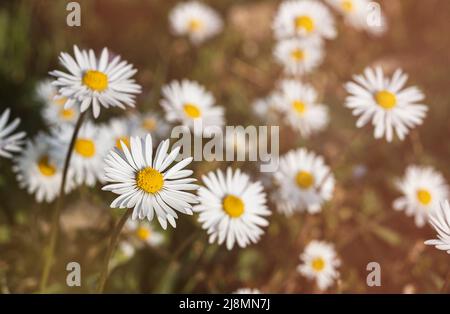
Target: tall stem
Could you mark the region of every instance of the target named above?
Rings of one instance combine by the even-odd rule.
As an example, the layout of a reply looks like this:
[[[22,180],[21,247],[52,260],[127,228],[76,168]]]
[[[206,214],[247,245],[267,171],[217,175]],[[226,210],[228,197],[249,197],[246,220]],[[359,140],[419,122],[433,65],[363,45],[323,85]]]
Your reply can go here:
[[[101,294],[104,290],[108,274],[109,268],[109,261],[114,250],[117,244],[120,233],[125,223],[131,214],[134,209],[128,209],[121,218],[115,227],[111,236],[110,244],[109,244],[106,255],[103,265],[99,281],[97,292]]]
[[[74,128],[72,136],[66,155],[63,168],[62,179],[60,187],[60,192],[53,212],[52,219],[50,235],[50,239],[49,243],[44,252],[45,257],[39,288],[40,292],[44,292],[46,288],[50,271],[52,266],[53,262],[56,240],[58,236],[60,215],[65,193],[65,188],[67,177],[67,175],[73,150],[77,136],[83,121],[83,119],[87,111],[81,113]]]

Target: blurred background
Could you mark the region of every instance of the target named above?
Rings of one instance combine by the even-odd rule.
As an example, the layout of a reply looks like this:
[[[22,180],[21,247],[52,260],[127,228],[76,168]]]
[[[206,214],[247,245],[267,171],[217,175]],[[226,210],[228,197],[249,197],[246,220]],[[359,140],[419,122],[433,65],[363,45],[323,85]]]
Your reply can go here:
[[[300,253],[311,239],[322,239],[333,242],[342,261],[340,281],[328,292],[381,293],[439,292],[449,265],[449,255],[424,245],[423,240],[434,238],[435,232],[429,227],[417,228],[413,219],[392,209],[392,201],[400,195],[393,183],[394,178],[402,176],[408,164],[432,165],[450,181],[449,157],[450,153],[450,37],[444,34],[450,27],[450,2],[443,0],[379,0],[388,21],[388,30],[381,38],[374,38],[345,24],[337,13],[338,38],[326,43],[325,62],[305,80],[314,85],[330,110],[331,123],[325,131],[307,140],[281,125],[280,153],[299,147],[306,147],[324,156],[338,180],[333,198],[318,215],[296,214],[289,219],[278,213],[273,205],[269,229],[258,244],[228,252],[226,248],[208,244],[206,234],[193,216],[185,216],[178,220],[177,228],[164,232],[164,241],[158,247],[138,247],[132,257],[117,257],[106,287],[107,292],[153,293],[158,292],[231,292],[241,287],[249,287],[272,293],[299,293],[316,292],[315,287],[296,272]],[[71,52],[73,44],[99,52],[105,45],[138,68],[137,79],[144,91],[139,97],[137,111],[160,111],[160,87],[173,79],[190,78],[206,86],[216,96],[217,104],[225,106],[227,125],[264,125],[253,113],[252,104],[255,99],[268,95],[282,76],[282,69],[272,59],[274,42],[271,26],[279,1],[259,0],[224,0],[204,1],[220,12],[225,22],[224,32],[198,47],[192,46],[187,39],[171,36],[167,17],[169,10],[178,2],[170,0],[80,0],[82,11],[81,27],[66,26],[66,1],[24,0],[2,0],[0,6],[0,113],[8,106],[22,121],[20,128],[30,136],[46,128],[40,114],[43,104],[36,99],[35,90],[37,82],[49,77],[47,72],[59,67],[57,56],[62,51]],[[80,188],[68,196],[61,220],[61,229],[48,292],[94,292],[112,227],[121,213],[108,207],[114,195],[100,191],[99,185],[96,189]],[[35,203],[34,198],[18,187],[11,160],[0,159],[0,293],[36,292],[42,264],[42,250],[47,242],[52,205]],[[350,111],[342,106],[346,95],[342,85],[366,67],[379,64],[390,72],[401,66],[409,75],[408,85],[417,85],[424,91],[430,109],[423,125],[414,130],[403,143],[397,140],[390,144],[373,139],[371,127],[357,129]],[[66,285],[66,264],[72,261],[80,262],[82,272],[82,286],[70,288]],[[369,288],[366,284],[366,265],[373,261],[381,264],[382,286]],[[196,178],[213,169],[227,167],[225,162],[195,162],[194,166]],[[235,165],[250,173],[254,179],[259,179],[258,165],[250,162]],[[124,114],[121,110],[103,110],[99,121]]]

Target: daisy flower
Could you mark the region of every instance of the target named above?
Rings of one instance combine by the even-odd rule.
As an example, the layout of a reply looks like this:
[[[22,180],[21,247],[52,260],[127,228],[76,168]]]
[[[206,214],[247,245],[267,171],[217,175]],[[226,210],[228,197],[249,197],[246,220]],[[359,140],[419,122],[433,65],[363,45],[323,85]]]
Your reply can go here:
[[[200,2],[196,1],[190,1],[177,4],[172,10],[169,15],[169,19],[172,30],[174,34],[183,36],[187,35],[193,44],[198,44],[216,35],[222,30],[223,26],[222,20],[215,10]]]
[[[253,111],[255,115],[262,119],[266,121],[271,121],[275,119],[277,111],[276,101],[280,98],[279,97],[277,90],[266,96],[266,97],[255,100],[252,105]]]
[[[148,221],[127,220],[125,227],[125,231],[132,235],[133,239],[138,240],[140,244],[143,243],[149,246],[159,246],[163,241],[163,235],[155,230]]]
[[[82,113],[92,106],[93,114],[96,119],[99,115],[101,106],[106,108],[111,107],[119,107],[123,109],[127,106],[134,107],[135,101],[135,94],[141,93],[141,86],[137,84],[132,78],[137,71],[133,66],[125,61],[122,61],[119,55],[110,60],[110,54],[106,48],[103,49],[100,58],[97,58],[92,50],[81,50],[76,46],[74,46],[75,59],[67,53],[61,53],[59,58],[60,62],[70,73],[66,73],[58,70],[50,72],[50,75],[56,77],[56,81],[52,84],[58,88],[58,94],[67,98],[64,107],[68,109],[79,103],[79,109]]]
[[[349,82],[344,86],[350,95],[346,98],[346,102],[345,106],[353,110],[353,115],[360,116],[356,124],[357,128],[365,125],[370,121],[375,126],[374,135],[376,139],[385,137],[388,142],[392,141],[395,132],[400,140],[404,139],[409,130],[422,123],[428,108],[420,102],[425,99],[423,93],[415,86],[403,88],[407,80],[408,76],[399,69],[396,70],[391,79],[385,77],[381,68],[379,67],[374,69],[366,68],[363,75],[354,75],[354,82]]]
[[[201,136],[202,132],[206,132],[209,126],[216,126],[220,127],[224,125],[224,111],[222,107],[214,106],[215,100],[212,94],[202,86],[196,82],[184,80],[180,82],[174,81],[162,88],[163,99],[161,101],[161,105],[164,109],[166,113],[166,119],[170,122],[178,122],[194,131],[194,135]],[[193,127],[198,124],[202,128]]]
[[[436,239],[425,241],[425,245],[434,245],[437,249],[445,251],[450,255],[450,205],[448,200],[442,202],[440,207],[437,208],[429,214],[429,221],[430,223],[438,233],[438,239]]]
[[[167,229],[167,220],[173,227],[177,227],[174,219],[178,218],[176,211],[186,214],[192,215],[192,205],[198,202],[194,194],[185,191],[194,191],[199,187],[193,183],[197,180],[191,177],[193,170],[182,169],[192,162],[192,157],[183,160],[170,167],[179,154],[180,147],[175,148],[168,154],[169,140],[162,141],[153,155],[152,137],[149,133],[145,138],[131,137],[130,142],[130,148],[122,144],[122,151],[116,148],[110,151],[105,159],[106,165],[105,169],[107,185],[102,189],[119,195],[111,204],[111,208],[133,208],[132,220],[147,218],[150,222],[156,213],[157,218],[163,229]]]
[[[327,107],[318,103],[317,94],[314,88],[307,84],[303,84],[294,80],[285,80],[281,82],[281,91],[277,100],[276,105],[279,111],[283,113],[284,118],[289,125],[296,130],[304,137],[308,137],[312,134],[323,130],[328,124],[329,120]]]
[[[48,135],[41,132],[33,139],[27,141],[26,148],[22,151],[21,155],[16,158],[13,169],[17,174],[17,179],[21,188],[26,188],[29,194],[35,194],[35,198],[37,202],[52,202],[59,194],[62,177],[62,163],[64,158],[60,151],[52,152],[50,138]],[[66,183],[66,192],[68,192],[74,187],[70,179]]]
[[[12,133],[18,126],[20,122],[19,118],[14,119],[11,123],[8,124],[8,120],[10,116],[10,110],[8,107],[0,116],[0,157],[12,158],[12,153],[20,151],[23,140],[25,136],[25,132],[20,132],[13,134]]]
[[[261,291],[259,289],[245,288],[240,288],[233,292],[233,294],[261,294]]]
[[[241,173],[240,168],[233,172],[231,168],[228,168],[225,175],[220,169],[216,173],[211,172],[201,177],[206,187],[200,187],[198,193],[200,204],[193,207],[195,212],[199,212],[199,221],[208,234],[210,243],[217,241],[220,245],[226,241],[226,246],[229,251],[234,247],[235,241],[242,248],[252,243],[257,243],[264,232],[261,227],[269,226],[265,216],[272,214],[266,205],[266,195],[260,182],[251,182],[248,175]]]
[[[305,210],[313,214],[319,212],[323,203],[331,199],[333,193],[335,182],[334,177],[329,168],[324,162],[323,158],[303,148],[294,150],[281,157],[278,171],[274,173],[275,182],[278,187],[277,194],[277,206],[280,211],[289,215],[296,211],[301,211]]]
[[[159,114],[152,112],[148,112],[138,115],[134,115],[132,119],[138,126],[137,135],[144,136],[148,133],[152,134],[153,139],[158,142],[164,139],[169,137],[170,133],[170,126]]]
[[[396,210],[404,210],[408,216],[415,216],[415,222],[418,227],[423,227],[427,220],[429,212],[439,206],[439,202],[449,198],[449,188],[444,178],[441,174],[430,167],[409,166],[404,177],[396,182],[397,187],[403,194],[403,196],[398,198],[394,201],[393,206]]]
[[[334,281],[339,278],[339,273],[337,269],[340,265],[340,261],[336,253],[332,244],[322,241],[312,240],[306,247],[304,251],[300,256],[302,263],[297,268],[299,273],[311,280],[314,279],[317,285],[320,290],[325,290],[333,285]]]
[[[293,38],[289,39],[279,40],[274,49],[274,55],[277,62],[284,67],[284,73],[292,75],[302,75],[310,72],[320,65],[322,63],[324,55],[323,49],[321,44],[315,40]]]
[[[277,39],[281,39],[293,37],[310,38],[319,38],[332,39],[336,37],[336,31],[334,23],[334,19],[328,8],[325,5],[318,1],[310,0],[292,0],[288,1],[283,1],[280,5],[272,25]]]
[[[133,118],[126,117],[128,118],[114,118],[110,120],[108,126],[109,134],[112,138],[116,147],[121,149],[121,142],[122,142],[129,147],[130,143],[130,137],[136,135],[138,130],[138,126]]]

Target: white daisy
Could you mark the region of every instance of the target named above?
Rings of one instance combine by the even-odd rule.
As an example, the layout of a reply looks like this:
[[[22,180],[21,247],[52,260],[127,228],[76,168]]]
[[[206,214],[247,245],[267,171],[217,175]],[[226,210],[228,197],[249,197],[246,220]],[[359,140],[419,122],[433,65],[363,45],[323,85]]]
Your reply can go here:
[[[274,173],[274,178],[278,187],[277,208],[282,212],[289,215],[296,211],[301,211],[306,210],[310,213],[316,213],[320,211],[323,203],[331,199],[333,193],[335,182],[334,177],[329,168],[324,162],[323,158],[303,148],[294,150],[281,157],[278,171]]]
[[[132,120],[137,124],[138,130],[136,135],[144,136],[148,133],[152,134],[153,139],[158,142],[170,136],[170,126],[159,114],[152,112],[148,112],[141,114],[137,114],[132,117]]]
[[[438,239],[436,239],[425,241],[425,245],[434,245],[437,249],[445,251],[450,255],[450,205],[448,200],[442,202],[440,207],[429,213],[429,221],[430,223],[438,233]]]
[[[276,105],[279,111],[284,114],[284,118],[289,125],[296,130],[304,137],[308,137],[312,134],[323,130],[328,124],[329,120],[327,107],[318,103],[317,94],[314,88],[307,84],[303,84],[294,80],[285,80],[281,82],[281,92],[279,93],[279,97],[276,101]]]
[[[129,147],[130,143],[130,137],[133,136],[138,135],[138,125],[133,118],[128,117],[124,118],[114,118],[110,120],[108,125],[109,135],[112,139],[114,141],[115,147],[121,149],[121,142],[122,142]]]
[[[277,42],[274,51],[274,55],[277,62],[283,66],[286,74],[297,75],[302,75],[310,72],[320,65],[322,63],[324,55],[322,44],[316,40],[292,38],[293,39],[284,39]]]
[[[126,145],[122,145],[122,150],[115,148],[111,150],[105,160],[106,181],[111,183],[102,188],[119,195],[111,204],[111,208],[133,208],[132,219],[142,219],[146,218],[151,222],[155,213],[163,229],[167,229],[167,220],[173,227],[177,227],[175,220],[178,216],[175,210],[188,215],[192,214],[192,204],[198,203],[196,196],[185,191],[197,190],[198,186],[193,183],[197,179],[191,178],[192,170],[183,169],[192,161],[192,157],[184,159],[173,166],[169,168],[179,154],[180,147],[175,148],[168,155],[169,140],[162,141],[153,155],[152,137],[149,133],[145,138],[131,137],[130,142],[130,150]]]
[[[313,37],[319,38],[332,39],[336,37],[336,31],[334,23],[334,19],[328,8],[325,5],[318,1],[310,0],[292,0],[288,1],[283,1],[279,7],[272,26],[274,30],[276,38],[279,39],[294,37],[308,38]]]
[[[40,133],[33,139],[27,141],[26,148],[22,151],[21,155],[16,158],[13,169],[17,174],[17,179],[21,188],[26,188],[28,193],[35,194],[36,202],[52,202],[59,194],[62,177],[62,165],[64,157],[60,151],[53,152],[50,148],[50,137],[46,134]],[[66,192],[68,192],[74,187],[70,179],[66,183]]]
[[[100,107],[119,107],[123,109],[127,106],[134,107],[135,101],[135,94],[141,93],[141,86],[137,84],[132,78],[137,71],[133,66],[125,61],[121,61],[120,56],[116,56],[111,61],[108,50],[104,48],[98,60],[93,51],[79,50],[77,46],[74,46],[75,59],[67,53],[61,53],[59,59],[61,63],[70,73],[66,73],[58,70],[49,73],[58,79],[53,83],[58,89],[58,94],[69,99],[65,104],[66,109],[70,108],[79,102],[80,106],[80,112],[84,112],[92,105],[94,117],[98,117],[100,112]]]
[[[346,100],[346,107],[353,109],[353,115],[360,116],[356,124],[358,128],[365,125],[370,121],[375,126],[374,135],[377,139],[384,137],[390,142],[393,138],[394,130],[400,140],[403,140],[411,128],[421,124],[425,116],[428,109],[426,105],[420,104],[424,97],[423,93],[415,86],[406,88],[402,90],[407,80],[408,76],[398,68],[394,73],[391,79],[385,77],[381,68],[378,67],[374,69],[366,68],[363,75],[354,75],[355,82],[349,82],[344,86],[350,95]]]
[[[424,226],[427,220],[428,214],[430,211],[439,206],[439,202],[443,201],[449,197],[449,188],[444,178],[441,174],[430,167],[409,166],[403,179],[397,181],[396,184],[398,188],[403,194],[403,196],[398,198],[394,201],[393,206],[396,210],[405,210],[405,213],[409,216],[415,216],[415,222],[418,227]]]
[[[271,214],[270,210],[266,207],[266,195],[260,182],[251,182],[249,176],[242,173],[239,168],[233,173],[232,169],[228,168],[225,175],[220,169],[216,173],[210,172],[202,177],[205,187],[200,187],[198,191],[200,204],[194,206],[194,210],[199,213],[199,221],[210,236],[208,241],[212,243],[216,241],[220,244],[226,242],[227,249],[230,250],[234,247],[235,241],[242,248],[252,243],[257,243],[264,232],[262,228],[268,226],[268,222],[265,217]]]
[[[220,127],[224,125],[224,111],[222,107],[214,106],[215,100],[212,94],[195,81],[184,80],[180,82],[174,81],[162,88],[162,92],[164,99],[161,100],[161,105],[164,109],[166,113],[166,119],[170,122],[178,122],[194,131],[195,135],[200,136],[202,132],[207,131],[208,126],[216,126]],[[199,127],[194,127],[194,125],[199,125]]]
[[[278,91],[274,91],[267,96],[266,97],[255,100],[252,104],[253,112],[261,119],[262,119],[267,122],[272,121],[276,118],[277,110],[276,102],[279,98]]]
[[[159,246],[163,241],[163,235],[155,230],[148,221],[127,220],[125,227],[126,232],[132,235],[132,238],[138,240],[138,243],[144,243],[150,246]]]
[[[20,122],[19,118],[14,119],[11,123],[8,124],[8,120],[10,116],[10,109],[8,108],[0,115],[0,157],[11,158],[12,153],[21,151],[21,146],[25,137],[25,132],[20,132],[13,134],[12,133],[18,126]]]
[[[258,289],[252,288],[240,288],[233,292],[233,294],[261,294],[261,291]]]
[[[314,279],[317,285],[320,290],[325,290],[333,285],[334,281],[339,278],[339,273],[337,269],[340,265],[340,261],[336,253],[332,244],[322,241],[312,240],[306,247],[304,251],[300,256],[302,263],[297,267],[297,271],[309,279]]]
[[[169,19],[172,31],[177,35],[187,35],[193,43],[198,44],[218,34],[223,29],[223,23],[221,17],[210,7],[198,1],[187,1],[189,2],[179,3],[173,8],[169,15]]]

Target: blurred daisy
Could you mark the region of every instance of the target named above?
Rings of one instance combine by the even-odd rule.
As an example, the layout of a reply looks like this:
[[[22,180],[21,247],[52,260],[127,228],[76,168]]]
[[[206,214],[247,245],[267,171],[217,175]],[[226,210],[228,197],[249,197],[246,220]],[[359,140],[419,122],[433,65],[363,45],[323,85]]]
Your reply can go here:
[[[324,55],[322,45],[315,40],[293,38],[291,39],[283,39],[278,42],[274,50],[274,55],[277,62],[283,66],[286,74],[297,75],[302,75],[310,72],[320,65],[322,63]]]
[[[193,43],[198,44],[216,35],[222,30],[223,26],[222,20],[215,10],[200,2],[195,1],[186,2],[177,4],[169,14],[169,18],[172,30],[177,35],[187,35]]]
[[[298,272],[309,279],[314,279],[317,285],[320,290],[325,290],[333,285],[334,281],[339,278],[339,273],[337,269],[340,265],[340,261],[335,252],[333,245],[329,243],[321,241],[313,240],[306,247],[304,251],[300,256],[302,263],[297,268]]]
[[[437,208],[429,214],[429,221],[430,223],[438,233],[438,239],[436,239],[425,241],[425,245],[434,245],[437,249],[445,251],[450,255],[450,205],[448,200],[442,202],[440,207]]]
[[[274,178],[278,188],[277,192],[278,196],[277,206],[280,211],[286,214],[291,214],[295,211],[301,211],[306,210],[310,213],[316,213],[320,211],[323,203],[331,199],[334,190],[335,180],[333,175],[321,156],[302,148],[288,152],[287,154],[281,157],[278,171],[274,173]]]
[[[35,194],[35,198],[37,202],[52,202],[59,194],[62,177],[62,163],[64,158],[58,150],[56,155],[51,153],[50,144],[50,140],[49,136],[43,133],[39,133],[34,139],[27,141],[26,148],[22,151],[21,155],[16,158],[13,169],[17,174],[17,179],[21,188],[26,188],[29,194]],[[68,192],[74,187],[70,179],[66,184],[66,192]]]
[[[12,134],[18,126],[20,122],[19,118],[14,119],[11,123],[8,124],[8,120],[10,116],[10,110],[8,107],[0,116],[0,157],[12,158],[12,153],[21,151],[21,146],[25,137],[25,132],[20,132]]]
[[[46,79],[39,82],[36,87],[35,93],[38,100],[47,105],[52,104],[59,106],[63,106],[67,100],[67,98],[58,95],[58,89],[52,84],[52,80]]]
[[[296,37],[309,38],[313,37],[318,38],[332,39],[336,37],[336,31],[334,23],[334,19],[328,8],[320,2],[311,0],[289,0],[281,3],[278,10],[273,23],[273,28],[277,39]]]
[[[293,80],[285,80],[281,82],[281,91],[279,95],[279,99],[276,102],[277,109],[284,114],[284,118],[289,125],[300,133],[304,137],[308,137],[312,134],[322,130],[327,126],[329,120],[327,107],[318,103],[316,90],[312,86]]]
[[[127,220],[125,227],[126,232],[130,233],[134,239],[138,240],[138,243],[144,243],[150,246],[158,246],[162,243],[163,239],[163,235],[152,228],[149,222],[147,221]]]
[[[64,104],[63,99],[59,99],[61,102],[61,104],[58,104],[55,102],[48,104],[43,108],[42,113],[43,118],[49,126],[56,126],[64,124],[70,124],[74,125],[78,119],[79,115],[78,108],[74,107],[69,108],[65,109]]]
[[[134,115],[132,119],[137,124],[138,128],[137,135],[144,136],[148,133],[152,134],[152,138],[157,142],[169,137],[170,135],[170,126],[159,114],[151,112],[147,112],[139,115]]]
[[[92,105],[93,114],[96,119],[99,115],[101,106],[106,108],[111,107],[119,107],[123,109],[127,106],[134,107],[135,101],[135,94],[141,93],[141,86],[137,84],[132,78],[137,71],[133,66],[125,61],[121,61],[120,56],[116,56],[111,61],[108,50],[104,48],[98,60],[93,51],[79,50],[77,46],[74,46],[75,59],[67,53],[61,53],[59,59],[61,63],[70,73],[66,73],[58,70],[49,73],[57,79],[53,84],[58,88],[58,93],[62,96],[68,98],[64,106],[67,110],[79,102],[80,106],[80,112],[84,112]]]
[[[114,118],[109,121],[108,128],[109,132],[109,136],[111,136],[116,148],[122,149],[120,144],[123,143],[129,147],[130,147],[130,137],[136,135],[138,131],[138,126],[135,122],[133,118],[125,117],[127,118]]]
[[[224,125],[224,111],[222,107],[214,106],[215,100],[212,94],[195,81],[184,80],[180,82],[174,81],[162,88],[162,92],[164,99],[161,100],[161,104],[166,113],[166,119],[170,122],[179,122],[194,131],[195,135],[201,136],[202,131],[206,131],[205,128],[212,126],[216,126],[220,127]],[[194,127],[194,124],[202,127]]]
[[[265,216],[272,214],[266,205],[266,195],[260,182],[251,182],[249,176],[243,173],[238,169],[233,173],[232,169],[228,168],[225,175],[220,169],[216,173],[210,172],[202,177],[205,187],[200,187],[198,193],[200,204],[194,206],[194,210],[199,213],[199,221],[210,236],[209,237],[209,243],[217,241],[220,245],[226,241],[226,246],[229,251],[234,247],[235,241],[242,248],[252,243],[257,243],[264,232],[261,227],[269,226]]]
[[[105,160],[106,181],[110,183],[102,188],[119,195],[111,204],[111,208],[133,208],[132,220],[146,218],[151,222],[155,213],[163,229],[167,229],[167,220],[174,227],[176,227],[175,219],[179,217],[175,211],[192,215],[192,205],[198,202],[194,194],[186,192],[195,190],[199,187],[193,183],[197,180],[189,177],[194,172],[184,169],[191,162],[192,158],[186,158],[169,168],[179,154],[180,147],[175,148],[168,155],[169,140],[162,141],[153,155],[152,137],[149,133],[145,138],[131,137],[130,142],[130,148],[122,144],[122,151],[116,148],[110,151]]]
[[[233,294],[261,294],[261,291],[257,289],[247,288],[240,288],[233,292]]]
[[[393,206],[396,210],[405,210],[405,213],[409,216],[415,216],[415,222],[418,227],[424,226],[427,220],[429,212],[439,206],[439,202],[443,201],[449,197],[449,188],[445,181],[444,177],[440,173],[429,167],[409,166],[403,179],[397,181],[396,184],[398,188],[403,194],[403,196],[398,198],[394,201]]]
[[[279,99],[278,93],[279,92],[275,91],[265,97],[255,100],[252,105],[253,111],[260,119],[262,119],[267,122],[272,121],[275,119],[277,112],[277,108],[276,103],[277,99]]]
[[[428,109],[426,105],[420,104],[424,97],[423,93],[415,86],[403,89],[407,79],[407,75],[403,73],[400,69],[396,70],[391,79],[385,77],[381,68],[378,67],[374,69],[366,68],[363,75],[354,75],[355,82],[349,82],[344,86],[350,95],[346,100],[346,107],[353,109],[353,115],[360,116],[356,124],[358,128],[365,125],[370,121],[375,126],[374,135],[376,139],[385,137],[388,142],[392,141],[395,132],[401,141],[403,140],[411,128],[421,124],[425,116]]]

